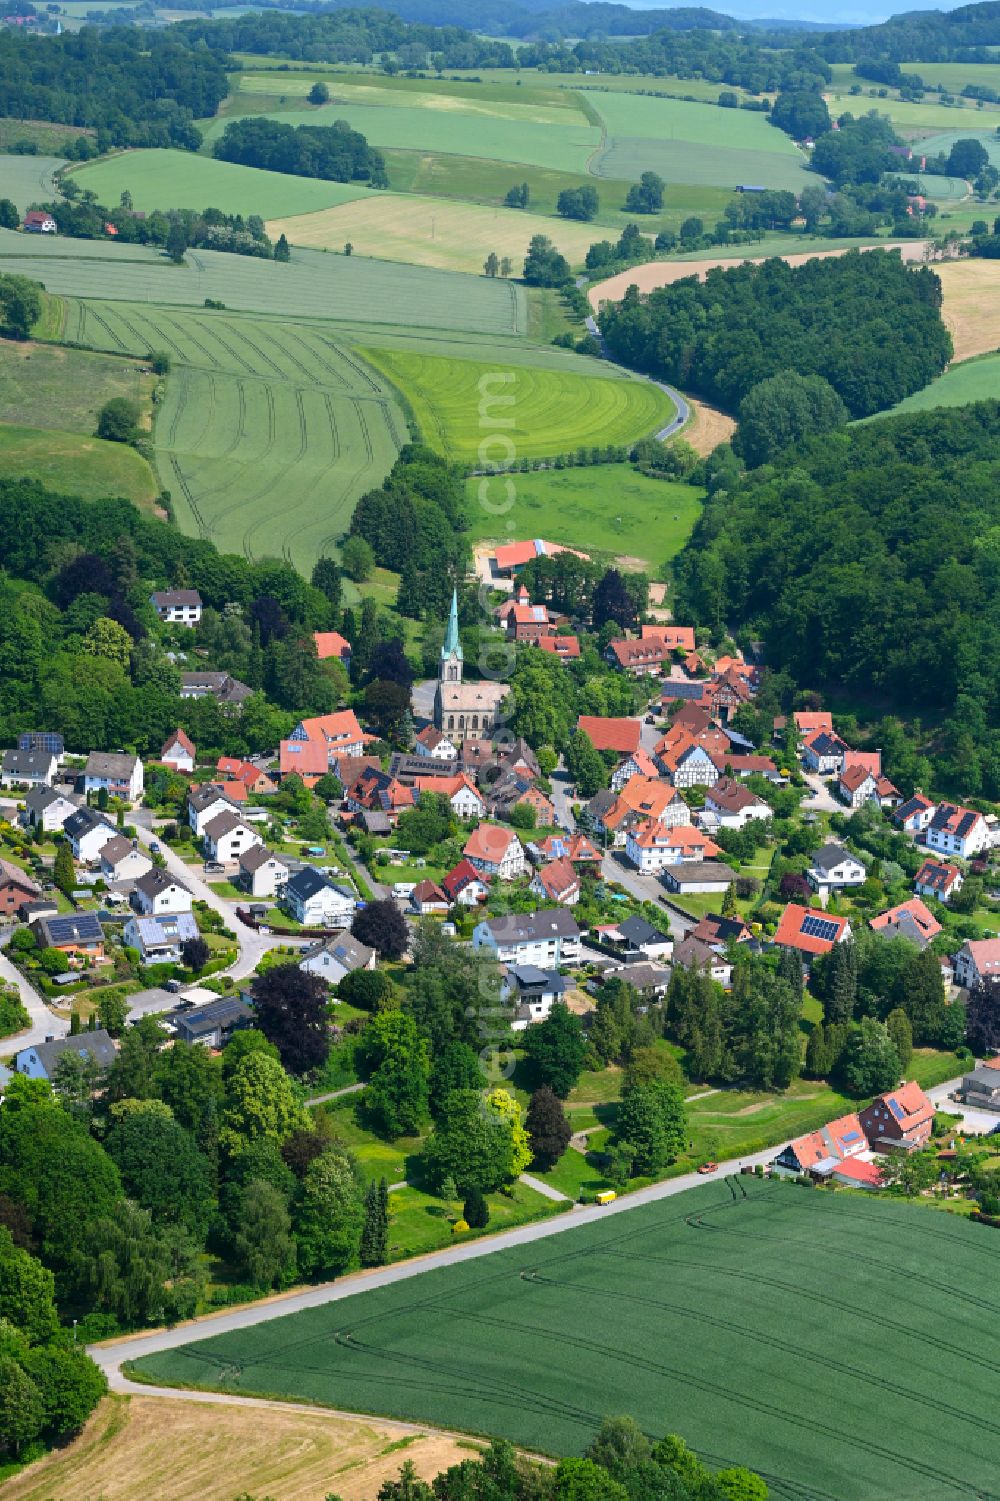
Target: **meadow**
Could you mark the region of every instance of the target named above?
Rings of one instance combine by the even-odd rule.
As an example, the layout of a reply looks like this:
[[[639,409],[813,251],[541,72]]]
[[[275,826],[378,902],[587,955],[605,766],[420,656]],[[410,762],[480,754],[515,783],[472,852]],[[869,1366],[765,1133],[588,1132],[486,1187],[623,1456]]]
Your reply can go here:
[[[1000,352],[967,360],[955,365],[925,388],[907,398],[892,410],[891,415],[927,410],[943,406],[959,406],[978,401],[1000,399]]]
[[[513,477],[515,503],[504,519],[513,522],[516,536],[541,537],[570,546],[583,546],[592,554],[639,559],[652,574],[682,549],[700,513],[702,493],[691,486],[648,478],[628,464],[611,464],[589,467],[518,474]],[[478,504],[480,480],[471,479],[467,486],[471,541],[498,540],[497,521]]]
[[[211,538],[222,551],[254,556],[284,556],[307,573],[320,553],[331,551],[346,530],[357,497],[383,479],[406,437],[405,419],[388,388],[346,347],[320,326],[112,303],[74,302],[68,311],[67,338],[123,350],[165,349],[173,362],[154,432],[157,465],[182,530]]]
[[[132,364],[116,358],[44,344],[6,340],[0,343],[0,423],[16,423],[93,434],[101,406],[114,397],[125,397],[135,400],[148,411],[152,379]]]
[[[992,165],[996,166],[1000,165],[1000,140],[983,119],[977,119],[974,123],[970,121],[970,127],[964,130],[957,127],[922,138],[919,143],[920,151],[929,155],[948,154],[955,143],[960,140],[977,139],[988,153]]]
[[[0,197],[10,198],[23,216],[30,203],[41,201],[51,201],[55,195],[54,172],[65,164],[63,159],[57,156],[8,155],[0,157]]]
[[[914,1501],[959,1501],[994,1492],[997,1435],[989,1351],[1000,1324],[994,1292],[994,1250],[981,1228],[913,1206],[742,1178],[717,1181],[649,1205],[593,1214],[587,1224],[476,1260],[436,1268],[385,1288],[354,1292],[318,1308],[140,1359],[135,1367],[145,1380],[286,1397],[322,1405],[347,1406],[466,1431],[503,1435],[532,1450],[579,1453],[607,1413],[629,1410],[648,1434],[678,1431],[712,1464],[745,1463],[764,1475],[773,1497],[794,1501],[858,1501],[901,1492]]]
[[[21,476],[38,481],[57,493],[78,495],[86,499],[123,496],[143,511],[150,511],[160,487],[148,462],[134,449],[126,445],[103,441],[83,434],[4,423],[0,424],[0,467],[5,477]]]
[[[72,175],[80,187],[95,192],[99,201],[110,206],[117,205],[124,190],[130,191],[135,209],[146,212],[179,208],[203,209],[211,206],[225,213],[256,214],[265,219],[312,213],[367,196],[370,190],[357,183],[338,183],[261,170],[180,151],[151,149],[122,152],[76,169]]]
[[[577,371],[524,366],[503,371],[493,364],[406,351],[364,348],[360,351],[404,393],[428,444],[459,461],[553,456],[583,446],[625,443],[650,435],[671,420],[676,409],[668,397],[650,382],[621,375],[618,379],[595,372],[591,377]],[[492,404],[489,415],[483,416],[484,390]],[[485,436],[490,445],[488,454],[480,448]]]

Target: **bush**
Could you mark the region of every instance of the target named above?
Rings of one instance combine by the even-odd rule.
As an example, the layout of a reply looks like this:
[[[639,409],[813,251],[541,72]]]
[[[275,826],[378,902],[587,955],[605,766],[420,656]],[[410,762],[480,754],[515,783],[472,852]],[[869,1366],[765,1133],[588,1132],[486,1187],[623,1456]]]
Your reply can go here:
[[[136,403],[126,398],[113,398],[104,405],[99,412],[96,436],[104,440],[128,444],[133,443],[138,435],[139,409]]]

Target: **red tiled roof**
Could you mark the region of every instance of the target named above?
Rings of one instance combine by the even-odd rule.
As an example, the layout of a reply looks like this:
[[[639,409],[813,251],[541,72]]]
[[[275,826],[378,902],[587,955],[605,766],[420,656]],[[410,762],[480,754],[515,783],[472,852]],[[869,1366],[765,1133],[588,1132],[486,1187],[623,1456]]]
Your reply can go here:
[[[580,657],[581,651],[580,641],[576,635],[561,636],[557,635],[540,636],[535,644],[543,650],[551,654],[568,659],[575,659]]]
[[[897,922],[900,916],[907,914],[911,917],[928,940],[934,937],[942,931],[942,926],[935,918],[919,896],[915,896],[878,915],[870,920],[870,927],[875,931],[880,931]]]
[[[555,860],[541,868],[537,873],[537,879],[551,899],[558,901],[566,895],[579,888],[580,882],[576,871],[568,859],[562,858]]]
[[[829,952],[840,938],[848,924],[848,918],[834,916],[822,910],[808,909],[794,903],[789,903],[783,913],[773,941],[778,945],[788,946],[810,954],[823,954]],[[802,932],[803,921],[811,917],[832,924],[836,931],[827,937]]]
[[[310,740],[281,740],[279,752],[279,765],[282,776],[293,773],[303,776],[308,775],[321,776],[328,770],[329,752],[324,741]]]
[[[480,859],[490,863],[500,863],[512,843],[518,841],[514,831],[489,824],[482,823],[470,835],[464,847],[463,854],[470,859]]]
[[[490,877],[477,870],[468,859],[463,858],[453,869],[442,878],[442,886],[448,895],[454,900],[466,886],[473,882],[479,882],[485,886],[489,885]]]
[[[637,720],[626,718],[608,718],[596,716],[580,715],[577,722],[576,728],[585,732],[597,750],[614,750],[624,755],[633,752],[639,747],[641,739],[641,723]]]
[[[883,1182],[882,1175],[877,1165],[873,1162],[860,1160],[856,1158],[849,1158],[838,1165],[835,1171],[835,1175],[841,1178],[848,1178],[859,1184],[876,1188],[881,1187]]]
[[[179,728],[166,739],[161,754],[161,759],[172,748],[176,745],[180,745],[185,752],[193,758],[196,753],[195,746],[183,729]]]
[[[367,738],[363,733],[353,710],[347,709],[301,721],[303,731],[309,741],[315,741],[329,746],[331,751],[343,748],[352,743],[361,743]]]
[[[844,758],[844,767],[845,771],[849,768],[860,768],[870,772],[873,777],[881,776],[881,751],[869,752],[861,752],[849,749]]]
[[[351,652],[351,645],[344,636],[335,631],[323,632],[318,631],[313,633],[318,659],[322,661],[334,657],[342,660],[345,656],[349,656]]]

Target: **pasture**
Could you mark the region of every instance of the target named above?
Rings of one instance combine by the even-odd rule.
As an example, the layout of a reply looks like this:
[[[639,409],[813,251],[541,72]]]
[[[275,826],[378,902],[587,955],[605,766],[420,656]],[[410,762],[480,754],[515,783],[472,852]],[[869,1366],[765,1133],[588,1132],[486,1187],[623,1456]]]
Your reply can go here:
[[[134,364],[116,358],[45,344],[5,340],[0,343],[0,421],[93,434],[101,406],[114,397],[128,397],[148,411],[153,380]]]
[[[702,493],[690,486],[648,478],[626,463],[512,475],[515,504],[504,514],[503,523],[512,522],[514,536],[542,537],[571,546],[584,546],[591,553],[639,560],[652,573],[682,549],[700,513]],[[466,483],[472,541],[507,540],[506,528],[499,534],[497,518],[481,504],[480,487],[485,484],[493,489],[484,491],[487,502],[498,499],[507,480],[494,482],[473,478]]]
[[[548,126],[587,121],[576,96],[550,87],[527,90],[510,82],[486,85],[439,80],[380,77],[369,74],[344,75],[263,73],[257,71],[238,75],[229,111],[239,113],[240,94],[278,97],[286,102],[296,99],[301,106],[313,83],[321,78],[331,92],[331,106],[351,105],[418,108],[455,117],[488,118]]]
[[[286,1397],[322,1405],[342,1405],[481,1434],[501,1434],[530,1449],[580,1453],[605,1415],[627,1409],[649,1435],[678,1431],[712,1464],[744,1463],[763,1474],[773,1497],[788,1501],[858,1501],[902,1492],[913,1501],[969,1501],[995,1492],[995,1454],[1000,1425],[995,1414],[992,1341],[1000,1332],[990,1234],[961,1219],[902,1204],[743,1178],[716,1181],[647,1206],[593,1213],[588,1224],[365,1292],[344,1285],[343,1298],[314,1309],[142,1358],[135,1367],[149,1381]]]
[[[501,207],[390,193],[329,209],[269,220],[266,228],[273,239],[284,232],[292,246],[341,248],[347,240],[353,244],[354,253],[453,271],[481,274],[485,258],[492,252],[512,260],[515,274],[519,276],[531,236],[542,233],[550,238],[573,265],[582,262],[590,245],[605,232],[600,225],[579,223]]]
[[[200,209],[212,207],[229,214],[257,215],[265,219],[317,212],[366,195],[370,190],[359,184],[329,182],[256,169],[180,151],[147,149],[123,152],[80,167],[72,175],[81,188],[94,190],[100,203],[116,206],[124,189],[131,193],[135,209],[146,212],[179,208]]]
[[[157,464],[165,488],[170,490],[179,526],[190,534],[208,536],[222,552],[241,552],[248,557],[283,556],[307,573],[320,553],[330,551],[346,530],[357,497],[383,479],[406,437],[406,422],[390,391],[353,353],[321,326],[114,303],[76,302],[68,309],[67,338],[127,350],[164,349],[171,355],[172,367],[154,431]]]
[[[51,201],[55,195],[54,172],[65,164],[63,158],[56,156],[9,155],[0,157],[0,197],[10,198],[23,216],[30,203]]]
[[[620,376],[616,378],[602,373],[584,374],[578,370],[502,365],[407,351],[362,348],[361,352],[399,388],[411,405],[426,441],[440,452],[460,462],[508,462],[514,457],[551,457],[584,446],[626,443],[649,435],[670,421],[676,410],[667,395],[649,381]]]
[[[893,409],[890,415],[929,410],[940,406],[960,406],[987,399],[1000,400],[1000,352],[973,358],[952,366],[940,377],[924,388],[908,397]]]
[[[123,496],[143,511],[150,511],[160,487],[149,464],[133,447],[105,441],[84,434],[10,424],[0,422],[0,467],[5,477],[21,476],[38,481],[57,493],[73,494],[88,499]]]
[[[949,154],[953,145],[959,140],[976,139],[986,149],[992,165],[1000,167],[1000,141],[987,122],[979,118],[974,121],[970,120],[969,128],[963,129],[957,126],[947,130],[922,138],[919,143],[920,153],[929,155]],[[929,182],[933,179],[924,177],[924,182]]]

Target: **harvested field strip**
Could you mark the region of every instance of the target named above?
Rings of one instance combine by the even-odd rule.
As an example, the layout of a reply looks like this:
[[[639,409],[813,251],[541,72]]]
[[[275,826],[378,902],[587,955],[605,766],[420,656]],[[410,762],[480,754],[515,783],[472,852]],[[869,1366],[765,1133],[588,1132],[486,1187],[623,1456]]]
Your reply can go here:
[[[608,1408],[608,1393],[652,1435],[675,1428],[716,1464],[744,1462],[764,1474],[773,1496],[798,1501],[866,1501],[902,1486],[913,1501],[963,1501],[996,1496],[994,1458],[1000,1430],[979,1353],[1000,1330],[993,1285],[995,1253],[985,1232],[962,1221],[898,1203],[819,1193],[741,1178],[718,1182],[546,1240],[456,1265],[236,1333],[210,1338],[138,1362],[147,1379],[278,1393],[318,1403],[343,1401],[453,1428],[504,1434],[520,1444],[559,1452],[580,1451]],[[932,1346],[938,1381],[933,1392],[909,1376]],[[837,1271],[851,1261],[850,1289],[836,1287]],[[809,1261],[810,1277],[788,1274]]]

